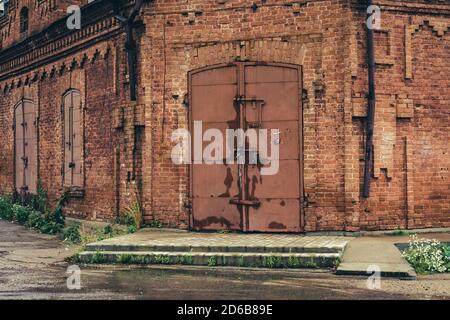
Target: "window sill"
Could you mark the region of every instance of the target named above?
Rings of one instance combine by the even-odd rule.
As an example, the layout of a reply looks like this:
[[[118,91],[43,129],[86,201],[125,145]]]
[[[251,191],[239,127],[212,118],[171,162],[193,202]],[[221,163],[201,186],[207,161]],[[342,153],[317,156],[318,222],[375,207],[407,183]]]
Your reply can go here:
[[[80,187],[76,187],[72,186],[73,187],[66,187],[64,188],[68,191],[70,198],[84,198],[85,194],[85,189]]]

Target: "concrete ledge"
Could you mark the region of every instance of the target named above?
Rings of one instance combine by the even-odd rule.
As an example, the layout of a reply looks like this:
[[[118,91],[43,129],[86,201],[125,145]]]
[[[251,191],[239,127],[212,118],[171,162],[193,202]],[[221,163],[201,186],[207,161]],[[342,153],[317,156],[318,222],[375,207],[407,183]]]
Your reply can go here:
[[[115,263],[122,264],[132,264],[147,265],[151,264],[174,265],[178,264],[183,265],[208,266],[212,267],[219,266],[253,267],[286,268],[330,268],[335,266],[339,260],[341,255],[337,253],[237,253],[195,252],[140,252],[100,251],[94,252],[90,251],[85,251],[77,255],[78,262],[89,264]]]
[[[412,234],[437,233],[450,233],[450,227],[445,227],[443,228],[431,228],[409,229],[397,229],[391,230],[369,231],[357,231],[353,232],[345,231],[326,231],[308,232],[304,235],[311,236],[347,236],[352,237],[373,236],[371,237],[380,236],[394,236],[401,232]]]
[[[106,244],[101,241],[99,242],[86,245],[86,251],[119,251],[148,252],[152,251],[163,252],[190,252],[195,253],[204,252],[227,253],[342,253],[346,246],[312,246],[308,247],[302,246],[255,246],[257,245],[249,246],[242,245],[240,246],[226,245],[228,246],[210,245],[177,245],[169,243],[165,245],[139,244]]]
[[[391,277],[404,278],[415,279],[417,275],[413,268],[407,265],[401,264],[377,263],[376,265],[380,270],[380,276],[385,277]],[[367,263],[344,263],[346,262],[340,264],[336,271],[336,275],[354,275],[370,277],[374,272],[374,271],[367,272],[368,268],[374,264]]]

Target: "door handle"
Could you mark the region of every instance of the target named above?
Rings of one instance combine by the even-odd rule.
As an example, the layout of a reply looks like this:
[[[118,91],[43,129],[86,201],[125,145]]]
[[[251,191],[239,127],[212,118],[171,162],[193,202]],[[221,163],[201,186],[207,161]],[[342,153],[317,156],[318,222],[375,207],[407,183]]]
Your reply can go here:
[[[20,159],[22,159],[24,164],[24,168],[27,168],[28,166],[28,157],[23,157]]]

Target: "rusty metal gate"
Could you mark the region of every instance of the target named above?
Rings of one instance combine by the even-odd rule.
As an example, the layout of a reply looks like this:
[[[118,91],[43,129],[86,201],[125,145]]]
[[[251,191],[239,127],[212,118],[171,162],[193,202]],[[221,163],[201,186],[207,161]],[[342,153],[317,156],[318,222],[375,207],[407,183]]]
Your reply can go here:
[[[17,190],[28,193],[36,193],[37,185],[37,137],[36,114],[35,105],[30,101],[24,100],[15,106],[15,121],[14,125],[15,137],[15,185]]]
[[[189,73],[189,82],[190,130],[192,137],[193,163],[190,167],[190,187],[191,211],[190,228],[196,230],[218,230],[223,229],[248,231],[297,232],[303,229],[303,181],[302,146],[301,67],[293,65],[244,62],[235,63],[197,70]],[[250,150],[246,144],[247,163],[241,164],[225,164],[206,164],[194,158],[194,153],[199,146],[194,143],[207,130],[213,128],[220,130],[225,137],[227,129],[280,129],[276,142],[279,146],[279,169],[276,175],[261,175],[261,165],[249,164],[247,160],[252,153],[259,157],[258,150]],[[224,137],[223,146],[224,158],[236,157],[236,150],[230,150]],[[201,132],[195,125],[199,120],[202,125]],[[203,141],[202,151],[211,141]],[[269,144],[273,136],[268,135]]]

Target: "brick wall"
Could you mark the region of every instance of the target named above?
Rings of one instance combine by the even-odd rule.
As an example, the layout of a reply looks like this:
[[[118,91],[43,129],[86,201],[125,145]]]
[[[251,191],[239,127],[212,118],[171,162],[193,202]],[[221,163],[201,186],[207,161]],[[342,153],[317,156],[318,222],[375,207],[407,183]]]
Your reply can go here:
[[[303,72],[306,104],[304,110],[305,134],[305,184],[311,206],[305,211],[308,229],[343,229],[345,211],[344,200],[344,178],[343,129],[339,121],[343,116],[344,56],[337,54],[345,48],[346,35],[339,30],[348,22],[344,2],[335,1],[311,2],[300,6],[286,6],[284,1],[273,1],[270,6],[262,6],[253,11],[249,1],[227,1],[223,5],[216,2],[194,1],[181,6],[176,2],[158,1],[144,9],[144,20],[148,36],[151,40],[143,39],[142,50],[145,54],[142,69],[153,71],[144,81],[147,103],[152,106],[152,116],[147,124],[153,128],[152,147],[144,157],[144,163],[154,163],[153,176],[143,179],[152,183],[152,188],[144,188],[146,202],[152,207],[151,213],[163,222],[187,224],[188,218],[183,207],[188,190],[187,168],[173,165],[170,159],[171,144],[169,139],[172,131],[180,127],[187,127],[187,112],[182,99],[187,92],[187,72],[205,66],[237,60],[257,60],[303,64]],[[269,26],[265,21],[273,21]]]
[[[27,7],[29,10],[28,35],[32,35],[41,31],[57,20],[67,15],[66,11],[69,6],[74,5],[81,5],[87,3],[87,1],[79,0],[42,0],[38,1],[28,0],[10,0],[8,14],[1,18],[0,19],[0,39],[1,47],[6,48],[23,40],[24,36],[20,32],[20,12],[23,7]]]
[[[84,186],[81,192],[82,197],[73,196],[67,208],[68,215],[84,218],[106,220],[116,215],[115,200],[114,152],[116,145],[120,145],[117,141],[118,134],[112,127],[112,116],[115,105],[114,100],[118,99],[114,93],[113,87],[112,54],[108,53],[94,53],[88,61],[84,60],[83,66],[77,65],[58,71],[47,73],[42,73],[39,79],[15,88],[11,88],[3,92],[0,107],[2,118],[0,125],[6,141],[2,145],[2,159],[0,167],[0,193],[10,193],[14,186],[13,163],[13,107],[21,98],[31,99],[38,107],[38,128],[39,134],[38,150],[39,166],[38,177],[44,188],[48,193],[52,202],[56,201],[62,193],[63,147],[62,129],[62,96],[67,90],[72,88],[80,91],[82,99],[82,124],[84,135],[83,139],[84,149],[82,160],[84,177]]]
[[[39,176],[54,201],[60,193],[62,185],[61,96],[69,87],[77,87],[83,95],[84,143],[83,167],[85,178],[84,196],[72,199],[67,209],[67,214],[88,219],[113,219],[137,198],[141,201],[148,223],[156,219],[171,227],[188,228],[189,214],[184,205],[188,201],[189,185],[188,167],[175,165],[171,161],[171,134],[175,129],[188,127],[188,115],[184,100],[187,93],[187,72],[203,67],[238,60],[290,63],[301,65],[303,73],[304,183],[308,202],[305,211],[305,230],[366,230],[450,226],[449,151],[449,46],[450,8],[440,0],[424,8],[419,0],[399,8],[384,1],[377,1],[382,7],[382,29],[375,32],[377,97],[374,144],[374,166],[370,198],[361,198],[363,173],[367,83],[365,9],[358,1],[337,0],[292,2],[281,0],[268,1],[252,7],[253,1],[236,0],[218,1],[156,1],[143,7],[140,17],[144,25],[135,31],[138,42],[138,102],[130,102],[124,35],[119,26],[111,24],[108,39],[90,43],[74,53],[15,76],[0,78],[0,127],[3,143],[0,147],[0,193],[9,193],[13,187],[13,143],[12,120],[14,104],[24,95],[39,102]]]
[[[382,30],[375,32],[376,58],[377,103],[375,119],[374,148],[374,174],[370,199],[360,200],[360,228],[371,230],[380,229],[435,227],[441,227],[450,225],[449,190],[449,114],[450,57],[448,47],[450,22],[447,13],[437,16],[414,11],[403,12],[387,6],[382,11]],[[361,137],[364,131],[364,118],[360,118],[359,103],[360,97],[365,95],[367,86],[365,73],[367,68],[360,68],[354,84],[354,134]],[[357,37],[359,57],[358,64],[363,65],[365,41],[363,33],[358,33]],[[364,141],[360,138],[359,151],[360,160],[364,155]],[[363,174],[363,162],[360,161],[360,178]]]

